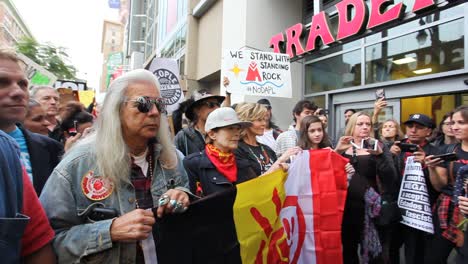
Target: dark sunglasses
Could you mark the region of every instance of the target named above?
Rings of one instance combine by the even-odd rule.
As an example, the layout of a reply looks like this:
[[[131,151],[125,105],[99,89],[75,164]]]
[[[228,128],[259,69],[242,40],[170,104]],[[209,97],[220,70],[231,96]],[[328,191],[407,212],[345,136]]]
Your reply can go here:
[[[166,113],[166,107],[163,98],[158,98],[152,99],[146,96],[142,96],[135,99],[129,100],[127,101],[129,102],[134,102],[134,106],[142,113],[147,113],[152,110],[153,105],[155,105],[160,113]]]
[[[222,105],[218,102],[204,101],[206,102],[202,102],[201,105],[205,105],[210,108],[219,107]]]

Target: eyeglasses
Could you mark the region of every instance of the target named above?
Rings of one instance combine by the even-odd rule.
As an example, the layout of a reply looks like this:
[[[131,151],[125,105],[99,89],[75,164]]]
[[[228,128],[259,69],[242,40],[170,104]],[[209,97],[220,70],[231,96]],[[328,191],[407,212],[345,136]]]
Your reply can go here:
[[[205,105],[209,108],[212,109],[210,108],[218,107],[218,108],[222,105],[218,102],[205,101],[204,103],[203,101],[201,105]]]
[[[146,96],[140,96],[135,99],[127,100],[127,102],[134,102],[134,106],[142,113],[147,113],[152,110],[153,105],[155,105],[160,113],[166,113],[166,106],[164,102],[163,98],[156,98],[152,99]]]

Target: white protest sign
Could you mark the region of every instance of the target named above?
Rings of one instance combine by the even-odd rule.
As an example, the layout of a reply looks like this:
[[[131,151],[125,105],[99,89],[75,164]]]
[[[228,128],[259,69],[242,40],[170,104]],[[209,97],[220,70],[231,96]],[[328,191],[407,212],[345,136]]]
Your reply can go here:
[[[177,62],[175,59],[161,58],[154,58],[149,68],[149,69],[158,79],[160,84],[160,88],[161,96],[164,100],[169,115],[171,115],[174,110],[178,109],[179,105],[184,99],[184,95],[181,88],[180,84],[179,75],[179,67]]]
[[[421,164],[414,161],[414,157],[410,155],[407,159],[398,199],[398,205],[401,210],[402,215],[402,219],[401,223],[414,228],[420,230],[433,234],[434,230],[432,218],[432,214],[426,182]]]
[[[292,98],[291,76],[289,56],[285,54],[247,50],[241,50],[237,51],[231,50],[226,50],[223,55],[222,62],[221,79],[228,78],[229,84],[225,89],[234,94],[280,97]]]

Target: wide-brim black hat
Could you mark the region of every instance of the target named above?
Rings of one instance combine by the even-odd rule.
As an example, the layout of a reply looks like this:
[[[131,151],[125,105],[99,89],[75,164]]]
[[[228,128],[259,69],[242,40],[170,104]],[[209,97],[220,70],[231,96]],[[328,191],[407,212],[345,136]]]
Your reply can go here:
[[[194,121],[194,108],[198,107],[200,105],[205,101],[208,99],[213,98],[217,100],[220,104],[224,101],[225,97],[223,96],[215,95],[208,93],[195,93],[193,97],[194,102],[188,106],[185,112],[185,116],[190,120]]]

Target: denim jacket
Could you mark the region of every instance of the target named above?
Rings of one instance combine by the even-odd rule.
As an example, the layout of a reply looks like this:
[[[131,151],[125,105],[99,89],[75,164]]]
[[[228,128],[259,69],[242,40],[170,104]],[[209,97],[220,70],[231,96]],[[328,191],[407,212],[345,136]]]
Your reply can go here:
[[[2,131],[0,129],[0,255],[2,263],[20,263],[21,242],[21,238],[29,221],[29,217],[21,214],[23,202],[23,191],[22,170],[19,157],[20,153],[19,148],[14,140]]]
[[[103,203],[105,207],[110,207],[116,209],[122,215],[135,209],[135,193],[133,185],[122,181],[118,187],[114,187],[112,192],[107,198],[97,201],[90,200],[84,193],[83,177],[89,176],[89,171],[93,171],[95,177],[101,176],[96,167],[95,157],[87,150],[92,146],[82,145],[71,150],[53,171],[44,188],[40,198],[52,226],[56,233],[53,245],[60,263],[135,263],[136,255],[136,242],[131,243],[111,242],[110,229],[113,219],[94,222],[78,215],[95,202]],[[159,197],[169,189],[174,188],[188,192],[188,179],[182,164],[182,156],[178,151],[178,162],[176,170],[163,169],[159,161],[161,145],[155,145],[155,163],[151,191],[153,198],[153,203],[157,204]]]

